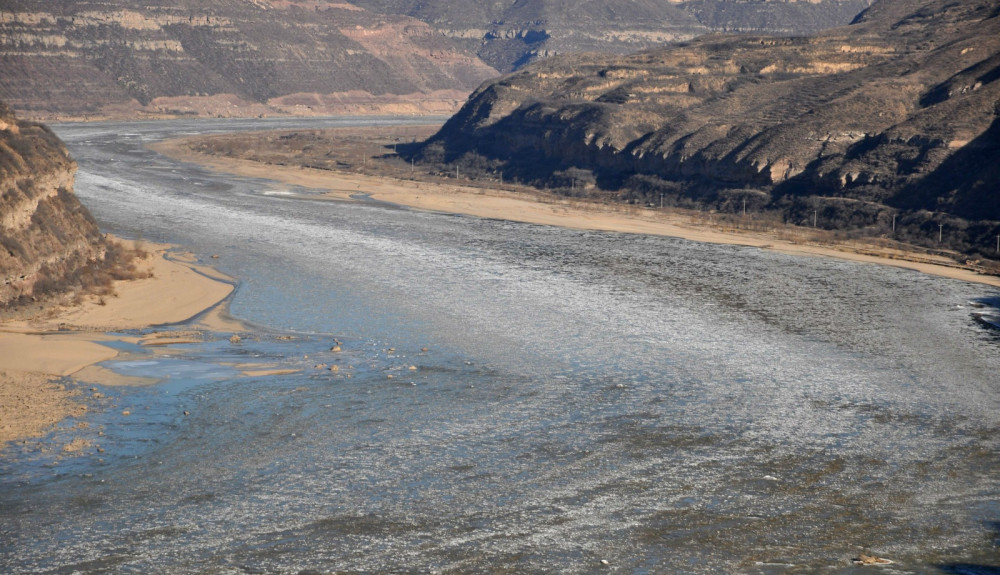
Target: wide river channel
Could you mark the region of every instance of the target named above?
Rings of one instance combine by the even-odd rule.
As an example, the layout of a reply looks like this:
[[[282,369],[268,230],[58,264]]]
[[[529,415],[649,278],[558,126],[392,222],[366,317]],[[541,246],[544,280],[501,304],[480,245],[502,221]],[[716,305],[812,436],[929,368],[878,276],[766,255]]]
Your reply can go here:
[[[105,397],[45,438],[9,449],[0,461],[0,572],[21,574],[642,573],[1000,573],[1000,336],[971,317],[976,305],[1000,302],[1000,290],[894,268],[651,236],[582,231],[417,211],[365,201],[322,201],[287,185],[214,173],[148,152],[147,143],[173,136],[254,129],[384,124],[405,129],[407,120],[330,119],[61,125],[56,128],[79,163],[76,192],[106,232],[175,244],[240,280],[230,311],[253,327],[234,345],[226,332],[155,353],[136,346],[104,366],[122,374],[158,378],[157,386],[113,387],[86,380]],[[235,366],[250,362],[299,371],[287,375],[243,376]],[[71,435],[100,447],[69,455],[53,447]],[[895,561],[886,567],[860,567],[850,561],[864,552]]]

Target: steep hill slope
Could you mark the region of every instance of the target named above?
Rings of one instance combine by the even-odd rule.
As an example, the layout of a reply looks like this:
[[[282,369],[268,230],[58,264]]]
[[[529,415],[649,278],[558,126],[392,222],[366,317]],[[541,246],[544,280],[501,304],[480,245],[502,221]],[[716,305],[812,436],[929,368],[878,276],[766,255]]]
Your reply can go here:
[[[444,112],[452,110],[472,89],[497,72],[472,55],[463,54],[455,44],[422,22],[408,17],[374,14],[344,2],[272,0],[158,1],[138,4],[124,0],[10,0],[0,8],[0,97],[26,117],[138,116],[148,114],[249,115],[293,112],[298,114],[371,111]]]
[[[584,0],[544,0],[483,3],[475,0],[353,0],[354,4],[382,13],[405,14],[426,22],[444,34],[464,44],[497,70],[511,71],[541,57],[557,54],[591,51],[623,54],[653,47],[668,41],[684,40],[712,31],[791,33],[806,33],[847,23],[869,4],[864,0],[829,0],[801,1],[769,0],[751,2],[728,0]]]
[[[778,210],[790,221],[841,229],[864,227],[887,230],[898,216],[899,233],[936,240],[939,234],[968,251],[996,243],[1000,154],[1000,5],[967,0],[881,0],[849,26],[806,37],[707,36],[681,45],[626,56],[572,56],[549,59],[481,87],[421,153],[424,159],[466,163],[466,169],[497,170],[546,185],[579,188],[592,181],[630,202],[667,202],[738,211],[746,200],[751,210]]]
[[[44,295],[97,287],[114,273],[113,268],[123,262],[120,248],[109,244],[99,232],[96,223],[72,192],[76,165],[59,139],[45,126],[27,122],[19,122],[4,104],[0,102],[0,309]]]

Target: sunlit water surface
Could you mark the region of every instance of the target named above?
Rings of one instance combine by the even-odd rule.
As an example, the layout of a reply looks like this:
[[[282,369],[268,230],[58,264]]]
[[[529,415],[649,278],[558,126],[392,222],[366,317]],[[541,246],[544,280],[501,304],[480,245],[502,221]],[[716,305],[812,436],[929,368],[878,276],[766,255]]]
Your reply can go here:
[[[63,125],[57,128],[80,164],[76,191],[106,231],[179,245],[241,280],[230,311],[258,328],[235,346],[224,333],[153,356],[137,346],[106,366],[120,373],[165,379],[153,387],[113,388],[86,381],[105,395],[84,415],[39,442],[13,447],[0,462],[0,573],[308,573],[359,572],[718,573],[866,572],[849,561],[864,550],[896,561],[881,572],[997,573],[1000,497],[1000,337],[972,319],[970,303],[1000,296],[996,289],[891,268],[654,237],[568,230],[371,205],[289,198],[284,184],[219,175],[148,152],[143,145],[165,137],[212,131],[317,126],[316,120]],[[283,376],[239,377],[237,364],[266,363],[301,372]],[[84,437],[95,447],[70,456],[56,449],[69,437]],[[372,120],[325,120],[325,125],[372,124]],[[404,130],[403,119],[380,121]]]

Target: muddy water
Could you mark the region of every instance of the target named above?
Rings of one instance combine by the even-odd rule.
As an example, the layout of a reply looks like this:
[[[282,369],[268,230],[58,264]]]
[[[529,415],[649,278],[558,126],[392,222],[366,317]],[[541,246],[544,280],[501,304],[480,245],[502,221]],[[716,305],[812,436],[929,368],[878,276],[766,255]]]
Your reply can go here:
[[[86,429],[58,430],[42,441],[17,448],[0,461],[0,571],[15,573],[284,573],[376,572],[759,573],[867,572],[849,561],[864,550],[895,561],[881,572],[997,573],[1000,511],[1000,336],[973,320],[971,303],[1000,297],[997,290],[896,269],[651,237],[565,230],[371,205],[291,199],[282,185],[214,174],[149,153],[143,144],[173,134],[297,125],[292,122],[219,122],[60,126],[80,165],[77,192],[107,231],[183,245],[241,281],[230,310],[256,327],[234,346],[223,333],[155,355],[137,347],[105,366],[124,374],[160,378],[164,383],[145,388],[106,388],[85,417]],[[301,370],[292,375],[244,377],[238,371],[255,364]],[[93,447],[68,456],[56,449],[67,436],[88,438]]]

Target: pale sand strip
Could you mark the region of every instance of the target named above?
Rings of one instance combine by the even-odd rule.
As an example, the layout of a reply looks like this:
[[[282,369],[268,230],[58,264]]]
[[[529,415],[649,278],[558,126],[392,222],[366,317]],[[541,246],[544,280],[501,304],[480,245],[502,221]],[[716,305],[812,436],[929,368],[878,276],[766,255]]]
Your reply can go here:
[[[729,232],[693,222],[687,217],[658,210],[647,213],[624,207],[589,204],[569,200],[546,202],[530,196],[502,190],[486,190],[474,187],[420,182],[309,168],[269,165],[252,161],[196,153],[187,146],[192,138],[179,138],[156,143],[150,149],[179,160],[194,163],[221,172],[277,181],[296,186],[325,191],[328,198],[347,200],[359,193],[369,194],[372,199],[424,210],[571,228],[668,236],[703,242],[757,247],[794,255],[827,257],[906,268],[932,275],[1000,287],[1000,277],[985,275],[949,264],[947,258],[920,254],[910,254],[877,246],[841,246],[797,243],[777,237],[773,234],[743,231]]]
[[[55,377],[72,375],[96,363],[114,358],[118,352],[100,343],[116,340],[138,342],[138,338],[107,335],[107,331],[144,328],[152,325],[182,322],[224,300],[234,289],[231,283],[225,283],[218,273],[189,262],[183,263],[166,259],[164,246],[154,246],[154,253],[143,262],[154,274],[151,278],[118,282],[113,287],[118,296],[106,296],[101,306],[99,298],[91,298],[76,307],[47,309],[37,318],[0,324],[0,446],[10,440],[40,435],[47,428],[82,408],[69,399],[70,393],[60,385],[48,382]],[[101,379],[109,384],[134,382],[119,378]],[[90,370],[97,375],[101,370]]]
[[[232,280],[205,266],[199,266],[191,261],[171,260],[165,257],[163,246],[158,246],[156,255],[147,259],[151,266],[154,277],[117,283],[115,287],[118,297],[105,299],[107,305],[100,305],[91,299],[78,307],[67,309],[53,320],[42,322],[43,326],[56,327],[60,325],[81,326],[86,329],[104,331],[144,328],[153,325],[176,323],[189,319],[226,298],[233,290]]]
[[[198,265],[167,260],[161,247],[143,263],[154,273],[150,278],[117,282],[113,286],[117,296],[88,299],[79,306],[49,310],[43,316],[28,320],[6,322],[0,326],[0,364],[7,369],[61,376],[69,375],[89,365],[112,358],[117,354],[114,350],[99,343],[111,339],[130,340],[124,337],[111,337],[102,333],[119,330],[139,329],[153,325],[175,323],[186,320],[225,299],[233,290],[233,285],[212,278]]]
[[[6,371],[29,372],[54,376],[68,376],[92,364],[114,358],[117,354],[112,348],[96,343],[100,338],[93,334],[64,334],[16,333],[0,333],[0,363]]]

